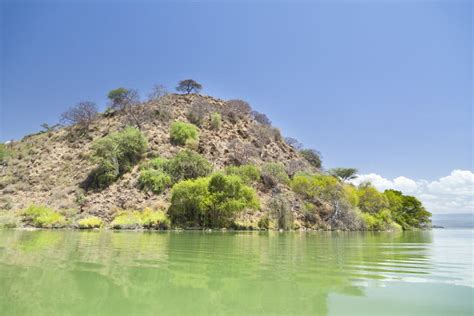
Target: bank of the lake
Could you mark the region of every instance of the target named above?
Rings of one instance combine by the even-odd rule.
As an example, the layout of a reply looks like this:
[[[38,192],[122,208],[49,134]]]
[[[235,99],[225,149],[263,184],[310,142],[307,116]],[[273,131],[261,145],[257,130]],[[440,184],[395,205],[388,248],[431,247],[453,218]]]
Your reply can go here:
[[[470,315],[474,311],[471,299],[473,294],[472,229],[441,230],[389,233],[336,232],[189,232],[139,232],[48,230],[28,231],[0,229],[0,310],[7,314],[53,315],[66,312],[73,315],[94,314],[175,314],[280,314],[343,315],[347,314]]]

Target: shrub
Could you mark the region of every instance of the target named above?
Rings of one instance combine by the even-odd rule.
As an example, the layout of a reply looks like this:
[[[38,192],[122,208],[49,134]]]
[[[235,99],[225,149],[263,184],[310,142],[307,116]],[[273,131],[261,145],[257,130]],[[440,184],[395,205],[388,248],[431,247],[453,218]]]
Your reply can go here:
[[[57,212],[52,209],[45,206],[38,206],[32,204],[24,211],[24,215],[27,221],[31,223],[33,226],[43,228],[58,228],[63,227],[67,224],[64,216]]]
[[[180,92],[185,92],[183,93],[189,94],[192,92],[199,93],[203,86],[194,80],[190,79],[187,79],[185,80],[180,81],[178,87],[176,87],[176,90]]]
[[[280,132],[279,129],[269,126],[264,125],[260,125],[254,128],[254,135],[258,147],[262,147],[271,143],[274,142],[280,141],[282,137]]]
[[[279,184],[288,184],[289,178],[286,172],[285,167],[282,163],[267,163],[262,166],[261,177],[262,181],[266,186],[271,188],[275,187]]]
[[[129,127],[120,132],[113,133],[94,142],[92,148],[92,158],[99,165],[93,173],[93,184],[99,188],[104,188],[114,181],[122,174],[129,171],[134,164],[141,158],[147,147],[147,141],[139,130]]]
[[[278,229],[283,229],[285,230],[292,229],[293,225],[294,218],[293,213],[291,209],[291,205],[287,197],[281,194],[280,194],[271,199],[269,206],[269,210],[276,222]]]
[[[212,172],[212,164],[199,154],[186,149],[181,151],[174,157],[167,162],[163,167],[166,172],[171,176],[173,182],[207,176]]]
[[[249,142],[242,142],[238,139],[234,139],[228,142],[228,148],[230,153],[229,157],[231,163],[239,165],[243,164],[247,164],[251,162],[252,158],[256,157],[260,155],[259,149]]]
[[[178,145],[184,145],[191,141],[199,141],[199,135],[198,128],[194,125],[183,122],[175,121],[170,128],[170,138],[172,143]]]
[[[160,120],[168,122],[169,121],[173,118],[173,114],[172,105],[167,103],[160,103],[157,109],[156,110],[156,115]]]
[[[295,193],[299,194],[308,200],[322,199],[327,201],[336,199],[340,197],[341,193],[341,187],[337,179],[331,176],[320,174],[308,174],[300,173],[295,175],[291,181],[290,185],[292,189]]]
[[[298,151],[299,151],[303,148],[303,144],[296,139],[291,137],[285,137],[284,139],[285,143],[294,149]]]
[[[251,112],[251,108],[249,104],[245,101],[241,100],[230,100],[225,103],[222,113],[233,123],[237,123],[238,121],[243,119],[249,116]]]
[[[98,111],[95,103],[91,102],[81,102],[76,105],[65,112],[61,116],[61,122],[65,124],[77,125],[81,129],[87,130],[92,122],[97,116]]]
[[[170,227],[170,220],[164,212],[160,210],[155,211],[151,209],[147,208],[142,211],[123,211],[119,212],[112,222],[111,227],[115,229],[138,229],[142,228],[151,229],[166,229]]]
[[[248,165],[234,166],[229,166],[225,168],[225,173],[228,175],[236,175],[240,177],[244,183],[248,184],[249,185],[259,181],[260,177],[261,177],[261,173],[260,169],[256,166],[247,164]]]
[[[301,156],[307,160],[312,166],[318,169],[320,169],[322,165],[321,157],[319,152],[313,149],[304,149],[300,151]]]
[[[393,222],[392,219],[390,211],[391,210],[385,209],[376,214],[362,213],[360,215],[364,225],[364,228],[367,230],[380,231],[387,230],[391,227]]]
[[[160,84],[158,84],[153,86],[152,90],[148,96],[149,97],[149,101],[158,101],[165,96],[168,95],[168,92],[165,86]]]
[[[217,112],[213,112],[211,115],[211,128],[214,130],[219,130],[221,127],[222,123],[222,119],[221,114]]]
[[[183,226],[194,225],[213,227],[227,227],[236,214],[246,208],[258,208],[259,206],[255,190],[245,185],[238,176],[217,173],[207,178],[200,178],[193,180],[188,180],[177,183],[172,190],[171,205],[169,211],[173,223]]]
[[[187,113],[188,120],[193,124],[197,125],[197,126],[201,127],[204,122],[208,117],[212,109],[212,107],[205,99],[199,98],[192,103]]]
[[[103,221],[98,217],[94,216],[90,216],[79,220],[78,223],[78,227],[81,229],[86,229],[101,228],[103,225]]]
[[[138,180],[139,187],[143,190],[150,191],[157,194],[163,193],[162,192],[171,185],[171,177],[167,174],[162,171],[153,169],[141,170]]]
[[[122,211],[124,212],[119,212],[112,222],[110,224],[112,228],[117,229],[138,229],[142,227],[142,224],[140,216],[139,217],[139,212],[135,211],[136,212],[128,211]]]
[[[166,214],[162,211],[160,210],[154,211],[150,209],[147,208],[140,213],[141,222],[143,227],[147,229],[166,229],[170,228],[170,221]]]

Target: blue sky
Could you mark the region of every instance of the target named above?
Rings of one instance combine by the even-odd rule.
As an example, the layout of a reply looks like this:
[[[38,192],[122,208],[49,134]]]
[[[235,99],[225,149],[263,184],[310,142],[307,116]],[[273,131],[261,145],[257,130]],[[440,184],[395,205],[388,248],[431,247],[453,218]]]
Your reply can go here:
[[[356,167],[364,174],[373,173],[389,178],[403,176],[415,179],[437,180],[456,169],[472,171],[472,71],[472,1],[408,1],[264,2],[132,2],[86,1],[27,2],[29,1],[2,1],[1,14],[1,142],[40,130],[40,123],[57,123],[59,114],[78,101],[91,100],[105,108],[107,91],[119,86],[137,88],[145,97],[154,83],[161,83],[172,89],[178,80],[190,77],[204,84],[203,93],[223,98],[241,98],[249,101],[254,108],[267,114],[286,136],[296,137],[307,146],[321,150],[325,167],[345,166]]]

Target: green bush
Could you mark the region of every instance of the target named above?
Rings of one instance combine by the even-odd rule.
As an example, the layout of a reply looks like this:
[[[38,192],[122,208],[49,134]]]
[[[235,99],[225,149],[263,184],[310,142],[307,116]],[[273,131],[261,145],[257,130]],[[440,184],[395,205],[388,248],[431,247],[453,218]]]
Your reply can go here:
[[[259,204],[255,190],[244,184],[238,176],[218,173],[206,178],[200,178],[193,180],[187,180],[177,183],[172,190],[171,205],[169,211],[170,216],[173,223],[180,226],[192,226],[194,225],[212,227],[228,227],[237,212],[241,211],[246,208],[258,208]]]
[[[313,149],[304,149],[300,151],[300,155],[304,158],[314,167],[318,169],[320,169],[322,165],[321,156],[319,152]]]
[[[389,230],[392,226],[393,222],[390,210],[386,209],[374,214],[365,213],[361,213],[361,218],[364,224],[365,230],[380,231]]]
[[[172,143],[177,145],[181,145],[183,146],[190,142],[199,142],[199,133],[198,129],[195,125],[179,121],[175,121],[175,122],[171,124],[170,131],[170,138]]]
[[[95,141],[92,146],[92,158],[98,165],[93,174],[93,185],[99,188],[103,188],[107,186],[117,179],[122,174],[129,171],[138,161],[142,156],[146,150],[148,145],[146,140],[142,133],[136,128],[128,127],[120,132],[116,132]]]
[[[280,184],[288,184],[289,180],[288,174],[286,172],[285,166],[281,163],[267,163],[262,166],[261,174],[261,178],[264,184],[268,187],[272,188]]]
[[[142,228],[151,229],[166,229],[170,227],[170,222],[167,216],[164,212],[160,210],[156,211],[147,208],[142,211],[123,211],[119,212],[111,223],[111,227],[115,229],[138,229]]]
[[[291,181],[290,186],[294,192],[302,196],[308,200],[320,199],[327,200],[332,200],[336,198],[341,196],[341,186],[337,179],[331,176],[320,174],[314,174],[297,173]]]
[[[170,228],[170,221],[166,214],[162,211],[158,210],[159,211],[154,211],[150,209],[144,209],[140,214],[141,222],[143,227],[149,229],[166,229]]]
[[[219,130],[221,127],[222,123],[222,119],[221,114],[217,112],[213,112],[211,115],[211,128],[215,130]]]
[[[167,174],[162,171],[153,169],[147,169],[141,171],[138,180],[139,186],[142,190],[146,190],[158,194],[162,193],[163,191],[171,185],[171,177]]]
[[[236,175],[240,177],[244,183],[248,184],[249,185],[254,183],[260,180],[261,175],[261,171],[260,170],[257,166],[248,164],[247,165],[235,166],[229,166],[225,168],[225,173],[228,175]]]
[[[45,206],[31,204],[24,212],[24,215],[27,221],[31,224],[36,227],[45,228],[58,228],[63,227],[67,224],[64,216],[57,212],[52,209]]]
[[[141,219],[138,212],[137,211],[131,212],[133,211],[122,211],[124,212],[119,212],[112,222],[110,224],[112,228],[117,229],[138,229],[142,227],[142,224]]]
[[[94,216],[90,216],[79,220],[78,222],[78,226],[80,229],[84,229],[101,228],[103,225],[103,221],[98,217]]]
[[[209,175],[212,171],[212,164],[199,154],[186,149],[181,151],[174,157],[164,164],[163,167],[164,171],[170,175],[173,182],[177,182],[181,180],[191,179],[195,178],[202,177]]]

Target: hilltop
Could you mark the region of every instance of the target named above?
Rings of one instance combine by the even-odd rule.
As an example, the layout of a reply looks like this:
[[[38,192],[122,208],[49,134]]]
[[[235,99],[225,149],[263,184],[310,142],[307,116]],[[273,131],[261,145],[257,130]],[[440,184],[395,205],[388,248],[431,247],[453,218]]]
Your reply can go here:
[[[408,227],[424,226],[430,219],[424,212],[420,222],[397,222],[395,212],[381,214],[390,208],[390,196],[375,196],[376,203],[382,203],[371,212],[359,203],[375,194],[372,187],[356,188],[336,177],[321,173],[319,157],[305,155],[298,146],[282,137],[280,131],[271,125],[265,115],[253,111],[246,102],[238,100],[227,101],[194,93],[183,94],[168,94],[149,101],[135,104],[131,107],[115,107],[94,116],[86,126],[72,125],[49,129],[3,146],[2,163],[0,174],[0,208],[6,213],[20,216],[21,225],[34,225],[36,215],[25,215],[25,209],[43,206],[50,212],[62,214],[62,225],[49,225],[53,227],[66,225],[77,227],[77,222],[91,217],[107,226],[124,213],[131,222],[144,212],[159,211],[162,216],[172,218],[167,227],[195,227],[212,226],[256,229],[260,228],[365,229],[392,229],[399,224]],[[108,147],[120,133],[129,133],[128,137],[141,137],[143,147],[127,159],[127,167],[122,169],[119,158],[98,154],[98,145]],[[204,195],[197,206],[178,198],[178,192],[196,184],[194,179],[201,177],[207,181],[204,185],[211,192],[212,183],[223,183],[212,198]],[[115,174],[107,179],[107,183],[98,182],[103,176],[99,174],[106,163],[117,163]],[[181,142],[171,135],[172,128],[183,128],[178,132],[192,130],[197,134]],[[205,170],[209,163],[209,170],[195,171],[201,158]],[[196,176],[178,173],[191,168]],[[178,164],[181,171],[170,171],[173,163]],[[183,197],[189,197],[188,191],[184,191]]]

